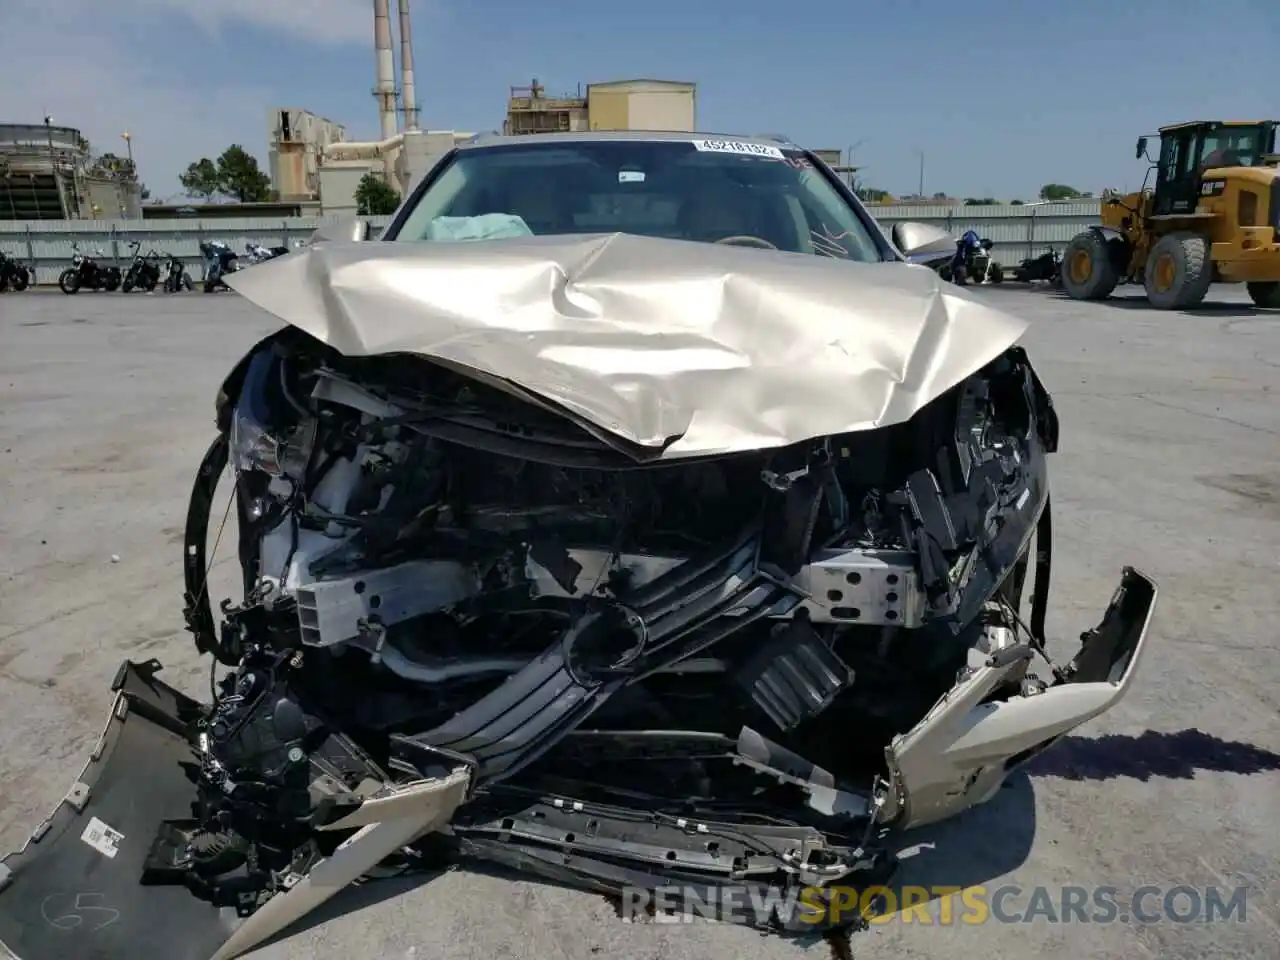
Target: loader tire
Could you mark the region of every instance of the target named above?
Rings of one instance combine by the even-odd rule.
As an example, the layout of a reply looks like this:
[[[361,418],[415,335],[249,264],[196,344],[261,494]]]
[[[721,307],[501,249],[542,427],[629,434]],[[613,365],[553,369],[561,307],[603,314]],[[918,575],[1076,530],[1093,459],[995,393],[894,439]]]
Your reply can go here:
[[[1108,242],[1105,236],[1094,230],[1087,230],[1073,238],[1064,249],[1061,272],[1061,284],[1066,293],[1073,299],[1090,301],[1107,299],[1120,281],[1119,273],[1112,261]]]
[[[1178,231],[1159,238],[1152,247],[1144,271],[1144,283],[1149,303],[1157,309],[1185,309],[1199,305],[1206,295],[1213,278],[1213,269],[1208,238],[1190,231]]]
[[[1245,285],[1249,295],[1256,306],[1266,308],[1280,309],[1280,282],[1272,281],[1268,282],[1250,282]]]

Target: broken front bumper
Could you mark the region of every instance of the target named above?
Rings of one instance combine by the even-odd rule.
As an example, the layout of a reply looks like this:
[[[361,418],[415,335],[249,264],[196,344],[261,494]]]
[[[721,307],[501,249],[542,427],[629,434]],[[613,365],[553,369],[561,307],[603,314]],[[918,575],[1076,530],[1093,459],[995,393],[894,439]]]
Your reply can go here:
[[[443,776],[387,788],[324,829],[356,831],[334,854],[247,917],[212,907],[181,886],[145,886],[139,881],[161,823],[188,818],[195,795],[194,756],[186,735],[204,708],[154,677],[159,663],[124,664],[112,687],[117,696],[106,728],[77,784],[21,851],[0,862],[0,955],[26,960],[128,960],[150,956],[172,960],[229,960],[273,936],[396,851],[451,821],[471,785],[471,771],[464,765]],[[997,650],[965,675],[914,728],[887,748],[890,786],[876,805],[876,820],[902,829],[943,819],[990,798],[1011,769],[1118,702],[1132,685],[1156,600],[1156,586],[1147,576],[1127,568],[1109,608],[1055,686],[1043,687],[1023,678],[1034,651],[1016,642]],[[581,804],[538,803],[523,817],[510,812],[452,829],[464,853],[613,894],[628,886],[659,888],[674,882],[745,883],[773,874],[776,864],[753,862],[752,853],[734,847],[739,839],[758,852],[761,843],[739,831],[710,846],[682,820],[663,830],[655,821],[637,835],[634,813],[614,819]],[[776,756],[759,736],[755,751],[739,746],[744,762],[760,764],[776,777],[799,761]],[[876,882],[891,863],[871,856],[856,868],[858,880]],[[793,770],[792,778],[820,786],[825,778]],[[788,832],[786,847],[804,847]]]
[[[189,818],[196,793],[194,756],[186,736],[189,724],[203,712],[202,706],[155,678],[158,661],[142,664],[125,662],[112,685],[116,696],[105,731],[93,749],[88,764],[63,801],[20,850],[0,861],[0,958],[19,960],[128,960],[149,956],[166,960],[229,960],[275,935],[399,849],[448,821],[465,796],[471,776],[464,768],[441,777],[390,788],[328,827],[357,831],[331,856],[318,862],[308,874],[246,918],[198,899],[184,886],[142,885],[144,867],[162,822]]]
[[[892,785],[879,819],[902,829],[937,822],[989,799],[1012,769],[1050,747],[1056,740],[1115,706],[1131,688],[1144,648],[1158,593],[1155,583],[1144,574],[1128,566],[1098,626],[1082,635],[1082,646],[1072,662],[1048,685],[1034,675],[1039,651],[1029,645],[1015,642],[991,652],[983,664],[971,666],[915,727],[894,739],[885,752]],[[1054,669],[1047,660],[1038,659],[1043,669]],[[1001,693],[1012,687],[1022,690],[1017,694]]]

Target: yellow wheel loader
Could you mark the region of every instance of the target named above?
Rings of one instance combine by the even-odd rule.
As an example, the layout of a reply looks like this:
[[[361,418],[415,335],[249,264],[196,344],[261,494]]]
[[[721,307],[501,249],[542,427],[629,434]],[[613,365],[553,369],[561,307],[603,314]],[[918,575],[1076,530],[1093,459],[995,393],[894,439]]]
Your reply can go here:
[[[1159,159],[1152,160],[1147,153],[1148,136],[1137,139],[1136,158],[1148,158],[1156,172],[1155,190],[1148,190],[1146,177],[1140,192],[1103,199],[1100,223],[1081,232],[1066,245],[1061,266],[1062,287],[1070,297],[1082,300],[1103,300],[1121,283],[1143,283],[1151,306],[1161,309],[1182,309],[1200,304],[1212,282],[1245,282],[1255,305],[1280,308],[1280,174],[1275,153],[1277,121],[1199,121],[1161,127]]]

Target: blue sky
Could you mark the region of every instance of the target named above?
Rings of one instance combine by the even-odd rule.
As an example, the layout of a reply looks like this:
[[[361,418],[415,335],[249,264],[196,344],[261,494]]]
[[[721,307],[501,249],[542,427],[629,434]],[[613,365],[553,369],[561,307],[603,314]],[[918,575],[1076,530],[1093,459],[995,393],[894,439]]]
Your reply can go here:
[[[1124,0],[1055,2],[905,0],[877,5],[823,0],[784,4],[762,0],[647,0],[610,6],[601,0],[481,1],[413,0],[417,91],[424,127],[471,130],[500,128],[509,87],[538,78],[550,93],[575,90],[579,83],[642,76],[696,81],[699,127],[718,132],[782,132],[812,147],[849,148],[869,183],[897,194],[915,191],[921,150],[927,192],[1029,199],[1047,181],[1097,192],[1106,187],[1137,188],[1144,166],[1133,159],[1133,140],[1163,123],[1187,119],[1279,116],[1280,0]],[[213,5],[180,0],[5,0],[7,28],[0,40],[0,86],[13,121],[38,121],[45,112],[84,131],[99,149],[124,150],[118,133],[129,128],[142,175],[157,196],[173,194],[184,164],[238,141],[265,163],[268,107],[299,106],[346,124],[353,139],[377,136],[371,0],[221,0]],[[1212,66],[1189,59],[1196,50],[1228,54]]]

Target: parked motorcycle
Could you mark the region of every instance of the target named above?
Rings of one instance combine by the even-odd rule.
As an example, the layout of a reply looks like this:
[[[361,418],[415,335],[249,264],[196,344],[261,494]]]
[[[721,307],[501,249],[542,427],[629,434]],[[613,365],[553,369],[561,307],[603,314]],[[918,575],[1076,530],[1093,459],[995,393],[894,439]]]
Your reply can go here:
[[[241,269],[238,254],[222,241],[211,240],[200,242],[200,249],[205,259],[205,277],[202,288],[205,293],[212,293],[220,289],[230,289],[223,279],[225,275]]]
[[[64,270],[59,277],[59,286],[66,295],[74,294],[83,289],[94,291],[103,290],[111,292],[119,288],[122,281],[122,275],[118,266],[102,266],[98,260],[106,255],[100,248],[95,249],[96,256],[89,256],[80,252],[78,244],[73,244],[72,248],[74,253],[71,266]]]
[[[20,293],[30,285],[32,277],[32,272],[30,268],[0,251],[0,293],[10,288]]]
[[[992,259],[990,251],[995,242],[988,238],[981,238],[974,230],[967,230],[958,241],[955,254],[947,265],[938,271],[943,278],[960,285],[965,285],[971,281],[981,284],[990,283],[1002,283],[1004,279],[1002,267]]]
[[[180,258],[170,253],[165,252],[161,254],[165,259],[165,272],[162,289],[167,293],[174,293],[182,290],[193,291],[193,283],[184,261]]]
[[[246,251],[250,265],[267,261],[291,252],[288,246],[281,246],[268,247],[250,242],[246,244]]]
[[[159,263],[159,255],[154,249],[143,255],[140,250],[140,241],[134,240],[129,246],[131,257],[122,280],[122,292],[127,293],[136,288],[148,293],[153,291],[159,283],[161,270]]]
[[[1056,250],[1051,250],[1039,256],[1025,259],[1013,270],[1013,279],[1020,282],[1047,282],[1054,287],[1061,287],[1061,257]]]

